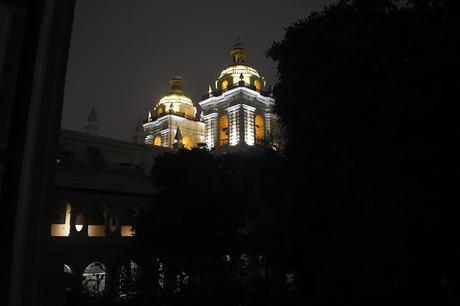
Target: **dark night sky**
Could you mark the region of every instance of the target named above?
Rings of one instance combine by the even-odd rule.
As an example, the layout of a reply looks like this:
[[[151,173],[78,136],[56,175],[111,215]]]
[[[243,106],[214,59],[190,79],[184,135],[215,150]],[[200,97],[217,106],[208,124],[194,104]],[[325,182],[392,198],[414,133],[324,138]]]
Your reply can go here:
[[[265,53],[272,43],[283,38],[285,28],[298,19],[307,16],[310,12],[321,9],[335,0],[289,0],[279,1],[269,0],[235,1],[185,0],[167,1],[145,0],[77,0],[67,75],[62,122],[62,128],[79,130],[86,121],[91,107],[95,105],[98,116],[101,136],[129,140],[139,116],[146,117],[147,112],[169,90],[169,81],[177,69],[184,80],[184,92],[196,103],[200,101],[200,97],[207,93],[208,84],[214,82],[219,73],[232,62],[229,53],[238,36],[248,52],[247,63],[257,69],[271,85],[276,82],[276,64],[265,57]]]

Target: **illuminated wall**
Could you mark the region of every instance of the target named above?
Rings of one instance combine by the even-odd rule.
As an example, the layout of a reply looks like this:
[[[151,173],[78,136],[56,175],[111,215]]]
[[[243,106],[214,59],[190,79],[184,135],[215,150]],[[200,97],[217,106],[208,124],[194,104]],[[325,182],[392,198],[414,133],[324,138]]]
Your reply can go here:
[[[80,233],[84,236],[93,237],[106,237],[108,233],[117,233],[120,229],[120,236],[125,237],[131,237],[135,234],[132,230],[132,225],[121,225],[118,220],[114,215],[109,218],[108,224],[100,225],[88,224],[88,216],[86,216],[82,213],[76,210],[74,220],[74,224],[73,226],[76,233]],[[65,218],[65,224],[51,224],[51,228],[50,235],[53,237],[65,237],[72,236],[71,226],[72,212],[71,204],[67,203],[66,205]],[[83,232],[86,228],[87,233]],[[110,221],[115,220],[115,223]]]

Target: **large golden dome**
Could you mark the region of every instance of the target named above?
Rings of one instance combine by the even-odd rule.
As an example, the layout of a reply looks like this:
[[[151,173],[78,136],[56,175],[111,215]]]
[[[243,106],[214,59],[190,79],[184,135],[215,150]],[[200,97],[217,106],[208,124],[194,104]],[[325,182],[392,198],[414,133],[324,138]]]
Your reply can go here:
[[[246,65],[246,52],[242,44],[238,41],[234,46],[230,53],[233,59],[233,63],[222,71],[219,76],[217,80],[215,85],[217,90],[225,91],[234,87],[244,85],[242,86],[250,87],[258,91],[265,87],[266,83],[264,79],[258,72],[255,68]]]

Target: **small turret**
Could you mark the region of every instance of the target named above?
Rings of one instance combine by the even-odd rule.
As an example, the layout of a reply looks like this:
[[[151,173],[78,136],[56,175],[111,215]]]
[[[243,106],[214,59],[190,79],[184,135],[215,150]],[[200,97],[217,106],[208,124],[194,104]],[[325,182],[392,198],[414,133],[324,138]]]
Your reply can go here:
[[[132,142],[136,144],[144,144],[145,133],[144,132],[142,124],[141,118],[139,117],[133,133],[132,136]]]
[[[88,117],[88,120],[82,130],[83,132],[88,134],[91,136],[98,136],[98,132],[99,128],[97,116],[95,109],[95,107],[93,106]]]
[[[183,140],[183,136],[182,135],[179,127],[178,127],[176,132],[175,139],[175,143],[173,145],[174,148],[184,148]]]

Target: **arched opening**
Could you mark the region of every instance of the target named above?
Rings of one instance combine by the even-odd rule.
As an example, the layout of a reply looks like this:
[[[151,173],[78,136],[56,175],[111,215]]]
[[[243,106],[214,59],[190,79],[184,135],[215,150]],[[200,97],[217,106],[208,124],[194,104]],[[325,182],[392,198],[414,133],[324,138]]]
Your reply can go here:
[[[107,270],[105,265],[99,262],[93,262],[87,266],[84,270],[82,277],[82,292],[89,296],[98,297],[102,296],[105,290],[106,286],[106,272]]]
[[[118,220],[115,216],[111,216],[109,220],[109,229],[111,233],[115,232],[118,226]]]
[[[164,106],[159,106],[161,107],[158,107],[157,112],[159,117],[164,111]]]
[[[129,260],[121,265],[118,270],[118,286],[117,299],[126,301],[131,299],[135,296],[136,292],[137,283],[139,279],[139,273],[137,264],[133,260]]]
[[[161,146],[161,138],[160,136],[156,136],[154,140],[154,146]]]
[[[261,87],[261,84],[259,80],[257,78],[254,82],[254,85],[257,91],[260,91]]]
[[[64,263],[63,271],[64,273],[62,281],[62,285],[64,289],[64,291],[68,293],[72,291],[73,291],[72,285],[74,276],[74,273],[70,265]]]
[[[73,274],[73,272],[71,268],[68,264],[64,264],[64,273],[69,274]]]
[[[224,80],[222,83],[222,91],[226,91],[228,88],[229,83],[228,80]]]
[[[261,142],[264,140],[265,134],[264,121],[262,116],[260,115],[256,115],[255,120],[256,137],[256,141]]]
[[[223,115],[220,117],[219,124],[219,134],[220,144],[223,145],[228,144],[229,136],[228,137],[229,127],[229,122],[228,117],[227,115]]]
[[[184,136],[182,140],[184,147],[185,148],[190,150],[192,147],[192,141],[190,137],[188,136]]]
[[[80,213],[80,214],[77,215],[75,219],[75,228],[77,232],[81,232],[85,223],[85,219],[84,215]]]

